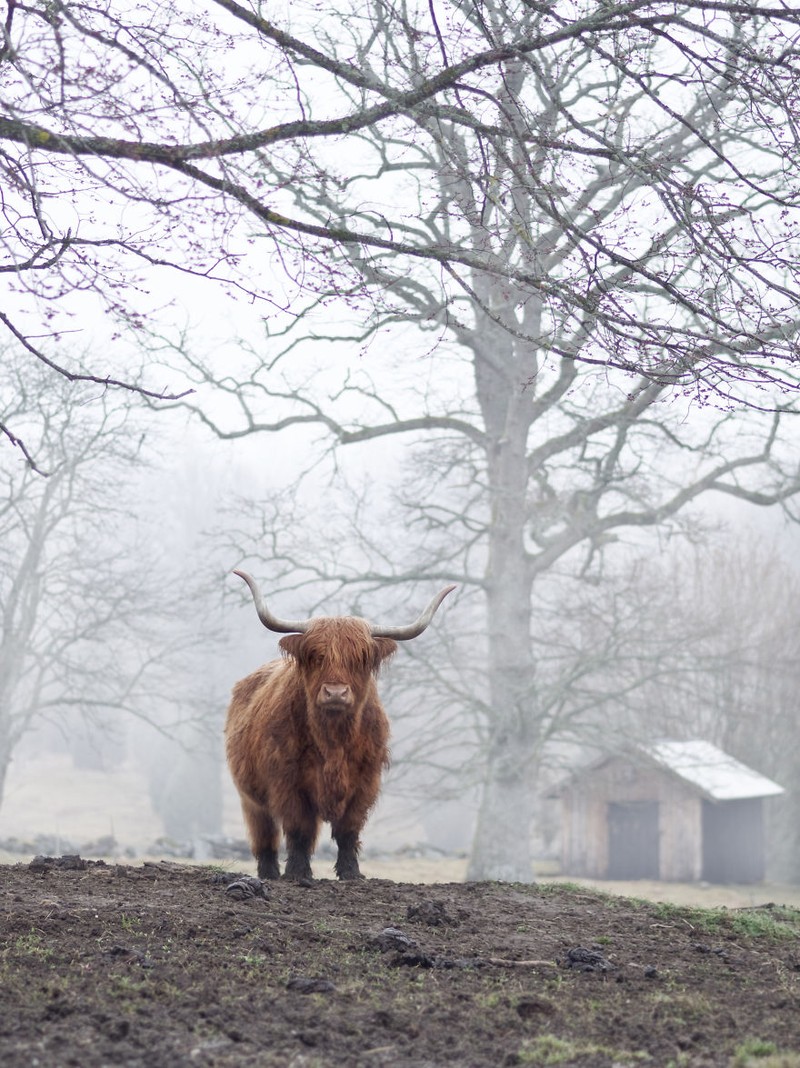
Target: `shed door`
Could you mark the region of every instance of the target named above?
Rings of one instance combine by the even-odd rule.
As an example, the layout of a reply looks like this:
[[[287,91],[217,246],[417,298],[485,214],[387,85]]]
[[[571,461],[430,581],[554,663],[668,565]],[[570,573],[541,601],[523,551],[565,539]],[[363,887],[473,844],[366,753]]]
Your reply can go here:
[[[659,805],[657,801],[608,803],[608,830],[609,852],[608,879],[659,879]]]
[[[703,801],[702,825],[703,829],[703,856],[702,879],[712,883],[752,883],[761,881],[764,876],[764,840],[762,806],[762,798],[714,802]]]

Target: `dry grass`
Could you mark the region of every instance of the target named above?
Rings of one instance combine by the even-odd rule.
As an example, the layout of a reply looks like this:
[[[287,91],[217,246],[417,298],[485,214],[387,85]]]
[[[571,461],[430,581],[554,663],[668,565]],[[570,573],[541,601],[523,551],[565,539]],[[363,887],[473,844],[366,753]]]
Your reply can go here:
[[[109,835],[139,851],[163,834],[163,824],[150,803],[146,775],[132,765],[125,765],[112,772],[76,769],[69,757],[50,754],[24,764],[12,763],[0,812],[0,839],[12,837],[29,840],[38,834],[59,835],[68,841],[86,842]]]

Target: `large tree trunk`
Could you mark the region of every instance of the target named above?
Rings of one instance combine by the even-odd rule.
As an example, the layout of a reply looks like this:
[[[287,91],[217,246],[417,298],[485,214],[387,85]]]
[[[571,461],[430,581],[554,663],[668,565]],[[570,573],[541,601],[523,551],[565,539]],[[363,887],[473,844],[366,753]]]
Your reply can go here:
[[[489,767],[483,789],[474,838],[466,876],[467,881],[495,881],[529,883],[534,881],[531,856],[529,815],[532,804],[531,782],[520,768],[505,768],[502,753],[498,764]]]
[[[488,600],[491,716],[487,760],[480,807],[467,876],[468,880],[533,881],[530,830],[535,771],[534,760],[536,725],[533,686],[534,667],[530,636],[530,582],[524,557],[518,546],[515,554],[498,552],[495,557],[497,573],[491,577]],[[509,532],[501,528],[493,539],[504,543],[508,550]]]
[[[531,415],[531,396],[509,386],[521,377],[510,342],[491,329],[484,335],[491,351],[487,360],[476,359],[478,392],[488,439],[487,470],[491,511],[486,578],[490,705],[489,742],[482,796],[467,876],[471,880],[533,881],[530,830],[535,722],[533,685],[534,661],[531,640],[531,606],[532,574],[524,542],[527,511],[527,441]]]

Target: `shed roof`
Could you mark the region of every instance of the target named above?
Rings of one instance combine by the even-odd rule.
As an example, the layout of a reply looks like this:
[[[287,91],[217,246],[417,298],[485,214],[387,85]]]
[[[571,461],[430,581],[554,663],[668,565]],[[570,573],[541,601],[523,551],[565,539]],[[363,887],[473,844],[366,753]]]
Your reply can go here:
[[[547,797],[558,797],[576,781],[607,765],[609,761],[621,758],[641,762],[643,758],[655,764],[666,772],[678,777],[706,798],[714,801],[735,800],[773,796],[786,792],[783,787],[751,768],[745,765],[711,743],[701,740],[680,741],[663,739],[647,744],[639,744],[615,753],[608,753],[573,771],[565,780],[551,788]]]
[[[644,754],[660,765],[696,787],[711,800],[730,800],[772,796],[784,793],[784,788],[768,778],[745,765],[709,742],[698,740],[683,741],[662,740],[639,747]]]

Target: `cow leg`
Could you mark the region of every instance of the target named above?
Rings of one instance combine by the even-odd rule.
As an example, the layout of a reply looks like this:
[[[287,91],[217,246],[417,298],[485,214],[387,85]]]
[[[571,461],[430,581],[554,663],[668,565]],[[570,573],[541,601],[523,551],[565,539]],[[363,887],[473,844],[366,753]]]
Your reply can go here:
[[[313,878],[310,859],[313,848],[314,838],[304,833],[296,832],[287,832],[287,845],[288,853],[284,876],[287,879],[297,881]]]
[[[316,844],[320,823],[309,804],[298,805],[298,809],[291,820],[287,819],[284,827],[288,853],[284,876],[287,879],[298,881],[313,878],[310,859]]]
[[[278,848],[280,836],[279,828],[266,807],[249,798],[242,796],[241,806],[253,855],[256,859],[258,877],[262,879],[278,879],[280,875],[278,860]]]
[[[338,850],[337,859],[335,863],[335,872],[340,880],[356,880],[365,877],[361,874],[358,859],[360,844],[358,831],[352,830],[345,830],[334,826],[333,831],[333,837],[337,844]]]
[[[261,851],[255,854],[257,862],[257,874],[260,879],[276,880],[280,877],[280,873],[277,849],[270,848]]]
[[[360,870],[358,859],[360,847],[360,833],[377,798],[380,780],[379,775],[363,777],[356,792],[345,811],[340,818],[331,821],[332,835],[337,844],[338,854],[335,866],[335,872],[340,880],[355,880],[364,878]]]

